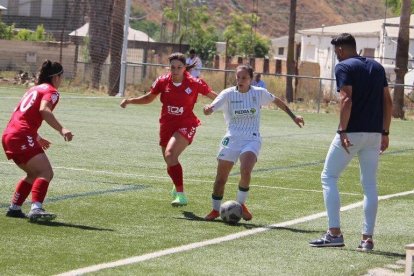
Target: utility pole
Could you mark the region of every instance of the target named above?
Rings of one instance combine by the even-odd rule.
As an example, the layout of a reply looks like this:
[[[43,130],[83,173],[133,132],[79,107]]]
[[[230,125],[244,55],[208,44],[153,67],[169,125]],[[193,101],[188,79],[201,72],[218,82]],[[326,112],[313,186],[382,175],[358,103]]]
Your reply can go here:
[[[288,47],[287,58],[287,67],[286,88],[286,98],[288,102],[289,103],[293,102],[293,90],[292,77],[295,73],[295,62],[294,58],[295,44],[295,36],[296,14],[296,9],[297,1],[295,0],[291,0],[290,8],[289,25]]]

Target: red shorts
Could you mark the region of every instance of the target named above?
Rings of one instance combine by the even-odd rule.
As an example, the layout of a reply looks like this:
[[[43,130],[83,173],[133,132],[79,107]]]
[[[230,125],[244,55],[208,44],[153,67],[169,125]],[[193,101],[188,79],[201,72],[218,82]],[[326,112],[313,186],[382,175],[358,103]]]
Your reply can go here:
[[[44,153],[44,151],[36,139],[36,136],[30,134],[24,135],[26,134],[17,134],[6,134],[2,136],[2,144],[6,155],[9,160],[11,159],[17,164],[26,164],[30,159],[39,154]]]
[[[196,133],[196,127],[198,126],[193,124],[195,123],[190,123],[186,124],[175,125],[171,124],[164,124],[160,125],[160,140],[159,145],[162,147],[166,147],[169,141],[175,132],[177,132],[181,135],[191,144],[193,140]]]

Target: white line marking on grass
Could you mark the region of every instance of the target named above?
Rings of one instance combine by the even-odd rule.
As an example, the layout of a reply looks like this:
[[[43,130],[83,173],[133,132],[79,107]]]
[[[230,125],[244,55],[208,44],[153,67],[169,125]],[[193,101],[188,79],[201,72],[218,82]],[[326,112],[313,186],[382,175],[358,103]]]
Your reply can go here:
[[[166,176],[159,176],[143,175],[127,173],[114,172],[102,170],[93,170],[81,168],[65,167],[57,166],[53,166],[54,169],[58,169],[74,171],[78,171],[94,173],[102,174],[119,176],[134,177],[144,178],[159,179],[164,179],[169,180],[170,178]],[[275,186],[255,185],[253,184],[249,187],[255,187],[269,189],[276,189],[293,191],[310,192],[319,193],[323,193],[322,189],[320,190],[304,189],[294,188]],[[188,182],[211,183],[214,181],[210,181],[204,180],[191,178],[184,181]],[[352,193],[342,192],[339,194],[343,195],[362,196],[358,193]],[[14,165],[14,163],[8,162],[0,162],[0,164]],[[231,182],[227,182],[227,184],[232,185],[238,185],[238,183]]]
[[[242,238],[248,236],[268,231],[274,228],[286,227],[318,219],[326,216],[326,212],[321,212],[315,214],[267,226],[248,230],[213,239],[189,244],[142,255],[119,260],[112,262],[99,264],[70,271],[57,275],[60,276],[67,276],[82,275],[86,273],[94,272],[111,268],[134,264],[165,256],[184,252],[207,246],[217,244]],[[380,196],[378,200],[386,200],[391,198],[414,194],[414,190],[395,194]],[[342,212],[357,208],[363,206],[363,201],[345,206],[341,208]]]

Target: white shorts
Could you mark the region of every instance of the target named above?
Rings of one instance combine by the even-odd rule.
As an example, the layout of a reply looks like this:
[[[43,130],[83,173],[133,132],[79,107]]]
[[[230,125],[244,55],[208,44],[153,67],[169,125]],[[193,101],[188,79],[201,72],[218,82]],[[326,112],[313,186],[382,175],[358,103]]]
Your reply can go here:
[[[248,152],[252,152],[258,157],[261,147],[261,143],[262,143],[261,139],[239,139],[232,137],[225,136],[222,140],[220,145],[220,149],[218,154],[217,159],[222,160],[230,161],[231,162],[236,163],[241,154]]]

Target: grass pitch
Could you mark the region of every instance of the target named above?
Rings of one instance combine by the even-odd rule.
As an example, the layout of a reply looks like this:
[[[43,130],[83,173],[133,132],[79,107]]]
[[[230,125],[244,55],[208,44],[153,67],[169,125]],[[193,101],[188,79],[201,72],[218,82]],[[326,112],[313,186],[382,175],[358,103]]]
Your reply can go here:
[[[338,120],[337,115],[308,113],[303,114],[306,124],[303,129],[297,128],[284,112],[276,110],[263,110],[262,117],[263,146],[259,160],[254,170],[248,204],[254,216],[251,222],[231,226],[220,222],[206,222],[201,219],[211,208],[210,197],[216,169],[216,155],[220,140],[225,130],[223,116],[219,113],[206,117],[201,112],[202,104],[197,104],[196,111],[203,123],[198,129],[194,142],[181,157],[184,173],[185,187],[190,201],[188,207],[172,208],[169,192],[172,186],[158,144],[158,118],[161,106],[158,102],[144,106],[129,106],[124,110],[119,107],[120,98],[94,97],[66,93],[62,90],[60,103],[55,112],[60,121],[75,134],[74,141],[67,143],[49,127],[43,126],[39,133],[53,143],[47,153],[54,167],[55,177],[50,186],[45,208],[58,214],[57,220],[47,224],[32,224],[24,220],[8,218],[0,214],[0,275],[51,275],[94,265],[147,254],[260,228],[325,211],[319,178],[327,150],[334,135]],[[341,213],[346,247],[318,249],[308,247],[308,241],[318,237],[326,230],[326,217],[283,227],[273,227],[266,231],[236,239],[123,266],[91,273],[95,275],[214,275],[218,273],[225,275],[360,275],[375,267],[384,267],[404,258],[404,245],[412,242],[414,194],[380,201],[375,240],[375,251],[367,255],[356,251],[362,222],[362,211],[360,207]],[[379,195],[385,195],[413,191],[414,135],[414,122],[394,120],[392,124],[389,150],[381,156],[379,175]],[[358,160],[354,159],[339,181],[342,206],[361,201],[363,197],[359,177]],[[0,158],[0,206],[4,214],[17,181],[23,173],[2,154]],[[4,128],[24,89],[0,88],[0,125]],[[235,199],[239,170],[236,164],[226,186],[225,200]],[[23,210],[30,209],[28,203]]]

